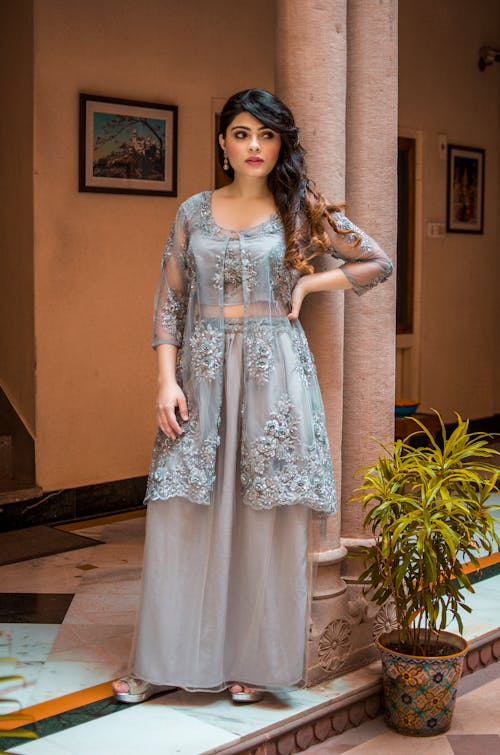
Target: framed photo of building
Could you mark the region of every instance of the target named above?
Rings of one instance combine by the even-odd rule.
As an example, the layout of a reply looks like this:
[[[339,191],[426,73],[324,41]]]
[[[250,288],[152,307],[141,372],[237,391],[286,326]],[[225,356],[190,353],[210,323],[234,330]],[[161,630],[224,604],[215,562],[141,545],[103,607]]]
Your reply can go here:
[[[80,94],[80,124],[79,191],[84,192],[98,192],[177,196],[177,130],[178,106],[82,94]]]
[[[447,180],[447,232],[483,234],[485,149],[448,145]]]

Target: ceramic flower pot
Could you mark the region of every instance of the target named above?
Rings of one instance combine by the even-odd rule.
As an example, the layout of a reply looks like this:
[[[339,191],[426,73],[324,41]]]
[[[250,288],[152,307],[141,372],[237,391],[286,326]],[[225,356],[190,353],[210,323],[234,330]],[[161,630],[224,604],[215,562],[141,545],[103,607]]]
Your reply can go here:
[[[440,639],[457,650],[452,655],[425,657],[408,655],[391,650],[387,645],[397,642],[399,634],[395,631],[380,636],[376,642],[382,658],[384,696],[385,700],[385,714],[387,723],[401,734],[412,736],[433,736],[447,731],[450,727],[458,686],[458,682],[461,676],[464,656],[468,648],[467,642],[460,636],[447,632],[440,632]]]

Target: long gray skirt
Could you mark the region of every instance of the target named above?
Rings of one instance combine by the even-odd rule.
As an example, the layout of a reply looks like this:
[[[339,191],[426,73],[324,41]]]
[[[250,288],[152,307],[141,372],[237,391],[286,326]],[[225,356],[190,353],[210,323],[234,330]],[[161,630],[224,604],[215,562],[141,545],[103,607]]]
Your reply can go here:
[[[239,478],[239,447],[242,389],[242,333],[226,333],[225,378],[214,495],[210,506],[203,506],[179,497],[148,503],[142,599],[135,649],[134,674],[149,682],[195,690],[219,691],[236,682],[262,687],[297,685],[303,678],[308,600],[308,574],[307,541],[309,510],[301,505],[277,507],[270,510],[254,510],[241,502]]]

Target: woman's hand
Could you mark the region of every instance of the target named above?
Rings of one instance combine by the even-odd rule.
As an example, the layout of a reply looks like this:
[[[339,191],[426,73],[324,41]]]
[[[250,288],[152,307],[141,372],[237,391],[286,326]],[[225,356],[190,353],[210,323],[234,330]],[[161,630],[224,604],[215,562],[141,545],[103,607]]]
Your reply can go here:
[[[309,292],[308,281],[309,275],[304,275],[298,279],[292,291],[291,298],[291,310],[287,318],[292,321],[298,319],[303,300]]]
[[[181,418],[186,422],[188,418],[187,403],[185,395],[177,382],[160,383],[158,394],[157,407],[158,425],[168,438],[173,440],[184,432],[178,421],[176,415],[177,408]]]

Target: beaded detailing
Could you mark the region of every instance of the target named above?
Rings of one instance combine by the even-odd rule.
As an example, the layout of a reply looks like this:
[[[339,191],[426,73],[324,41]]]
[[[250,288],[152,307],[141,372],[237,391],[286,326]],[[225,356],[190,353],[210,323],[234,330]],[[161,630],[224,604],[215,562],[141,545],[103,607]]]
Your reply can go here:
[[[340,211],[334,213],[335,222],[338,228],[343,231],[349,231],[349,233],[342,234],[342,238],[346,240],[346,242],[353,245],[357,249],[364,251],[370,251],[373,247],[373,240],[363,231],[357,226]],[[360,239],[359,243],[356,242]]]
[[[219,290],[224,290],[227,288],[239,288],[242,284],[242,267],[240,254],[230,246],[225,256],[221,254],[215,269],[213,278],[214,286]]]
[[[333,215],[338,228],[349,233],[342,234],[342,237],[347,243],[352,245],[355,256],[349,261],[358,262],[368,259],[375,245],[375,243],[371,237],[356,225],[340,211],[336,211]],[[369,281],[359,284],[347,268],[342,270],[350,282],[354,292],[358,294],[362,294],[383,282],[389,277],[393,270],[393,265],[389,258],[382,256],[376,259],[380,269],[380,273]],[[344,258],[343,257],[332,249],[332,256]]]
[[[167,331],[177,344],[181,343],[183,334],[188,296],[183,292],[177,292],[173,289],[169,289],[166,293],[159,309],[159,321],[162,328]]]
[[[241,480],[243,488],[243,501],[254,509],[269,509],[275,506],[299,503],[305,504],[318,511],[330,513],[336,509],[336,497],[327,436],[323,418],[321,412],[315,412],[313,416],[314,440],[304,448],[301,442],[299,421],[294,411],[290,398],[286,395],[281,396],[265,425],[264,432],[246,447],[242,448],[241,467]]]
[[[314,360],[304,332],[300,324],[292,328],[297,361],[301,378],[304,384],[309,387],[311,385],[311,381],[316,374]]]
[[[217,237],[226,236],[233,234],[238,234],[255,236],[265,233],[278,231],[282,229],[282,222],[277,211],[272,213],[269,217],[260,223],[240,230],[228,229],[218,225],[213,217],[211,205],[211,198],[212,192],[207,191],[203,193],[199,208],[199,225],[201,229],[208,233]]]
[[[273,331],[269,324],[269,322],[263,319],[262,321],[248,322],[245,331],[245,353],[247,361],[247,370],[249,377],[256,380],[256,382],[262,384],[268,382],[270,373],[274,365],[272,344],[273,340]]]
[[[251,291],[256,286],[259,272],[259,266],[257,261],[249,257],[244,256],[239,250],[229,245],[225,254],[220,254],[214,271],[213,280],[214,285],[217,290],[234,290],[242,287],[243,277],[245,277],[247,291]]]
[[[196,323],[193,333],[190,339],[191,357],[191,365],[193,373],[196,378],[210,381],[214,380],[222,366],[224,353],[223,336],[223,332],[207,320],[203,320]]]
[[[282,257],[274,257],[273,255],[270,259],[270,277],[273,293],[276,299],[284,303],[285,305],[289,305],[291,301],[292,281],[290,270],[285,264]]]
[[[183,426],[184,432],[174,440],[170,439],[159,429],[153,451],[151,471],[149,476],[145,500],[164,500],[171,497],[182,496],[197,504],[209,505],[211,492],[215,479],[215,458],[220,439],[217,433],[212,434],[201,442],[198,419],[191,409],[190,418]],[[170,453],[175,449],[175,453]]]

